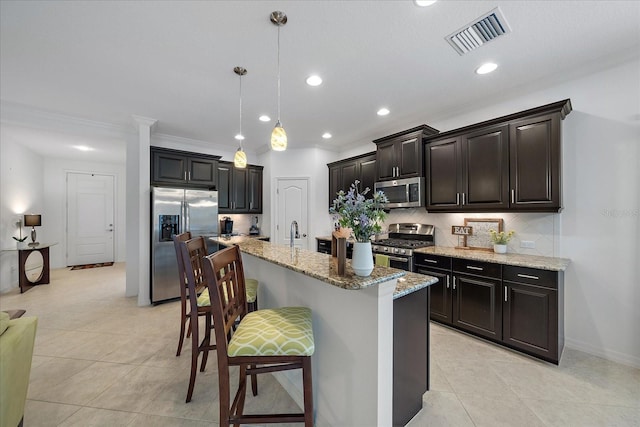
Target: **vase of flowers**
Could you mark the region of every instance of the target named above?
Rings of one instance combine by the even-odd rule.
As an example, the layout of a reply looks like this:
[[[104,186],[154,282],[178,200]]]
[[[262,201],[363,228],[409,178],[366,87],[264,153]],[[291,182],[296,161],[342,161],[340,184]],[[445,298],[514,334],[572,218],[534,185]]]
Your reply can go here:
[[[492,229],[489,230],[492,243],[493,243],[493,249],[495,253],[503,254],[507,252],[507,244],[514,234],[514,231],[509,231],[507,234],[503,231],[498,232]]]
[[[337,194],[337,198],[333,200],[330,210],[341,227],[351,228],[351,237],[355,239],[351,264],[355,274],[359,276],[369,276],[373,270],[374,265],[371,247],[371,237],[380,233],[382,229],[381,224],[387,216],[381,205],[389,201],[381,190],[368,199],[366,195],[371,191],[367,186],[361,193],[358,188],[359,181],[355,180],[346,193],[341,189]]]

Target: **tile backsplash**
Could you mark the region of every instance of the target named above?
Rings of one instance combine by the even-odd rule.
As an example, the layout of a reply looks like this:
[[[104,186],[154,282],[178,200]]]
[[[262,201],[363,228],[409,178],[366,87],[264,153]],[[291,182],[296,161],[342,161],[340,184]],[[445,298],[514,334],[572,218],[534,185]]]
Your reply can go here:
[[[249,235],[249,230],[256,216],[258,219],[258,227],[262,230],[262,215],[250,214],[219,214],[218,217],[219,221],[225,217],[229,217],[233,222],[233,233]]]
[[[557,256],[558,248],[559,214],[549,213],[485,213],[481,214],[473,213],[428,213],[422,208],[414,209],[395,209],[390,211],[385,224],[408,222],[415,223],[432,224],[436,227],[435,242],[437,246],[453,247],[458,246],[458,237],[451,234],[451,225],[464,225],[464,218],[502,218],[504,222],[504,231],[514,230],[515,234],[508,244],[508,251],[512,253],[547,256]],[[521,248],[521,241],[534,241],[535,248]]]

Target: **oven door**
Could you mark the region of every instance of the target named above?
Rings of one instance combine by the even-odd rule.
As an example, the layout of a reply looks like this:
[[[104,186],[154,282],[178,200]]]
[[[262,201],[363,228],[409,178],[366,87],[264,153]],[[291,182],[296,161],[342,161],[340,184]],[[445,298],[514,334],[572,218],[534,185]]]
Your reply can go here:
[[[407,271],[412,271],[413,267],[412,262],[412,257],[398,256],[389,256],[390,267]]]

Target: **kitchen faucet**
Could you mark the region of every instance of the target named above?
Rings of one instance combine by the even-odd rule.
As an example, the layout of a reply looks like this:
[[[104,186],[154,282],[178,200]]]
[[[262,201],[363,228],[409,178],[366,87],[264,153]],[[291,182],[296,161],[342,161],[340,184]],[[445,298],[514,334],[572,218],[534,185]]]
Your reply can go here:
[[[290,247],[293,248],[294,246],[294,235],[295,233],[295,238],[299,238],[299,230],[297,221],[293,220],[291,224],[290,229]]]

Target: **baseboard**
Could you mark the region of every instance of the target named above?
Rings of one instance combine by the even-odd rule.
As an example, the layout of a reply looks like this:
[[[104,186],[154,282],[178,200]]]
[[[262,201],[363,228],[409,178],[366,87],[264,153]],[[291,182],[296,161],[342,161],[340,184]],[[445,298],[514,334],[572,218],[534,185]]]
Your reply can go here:
[[[636,368],[640,368],[640,357],[622,353],[611,350],[603,349],[581,341],[570,339],[565,336],[565,346],[577,350],[599,357],[618,363]]]

